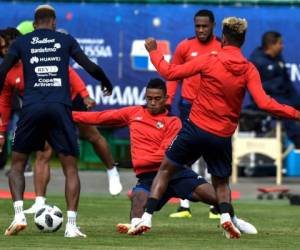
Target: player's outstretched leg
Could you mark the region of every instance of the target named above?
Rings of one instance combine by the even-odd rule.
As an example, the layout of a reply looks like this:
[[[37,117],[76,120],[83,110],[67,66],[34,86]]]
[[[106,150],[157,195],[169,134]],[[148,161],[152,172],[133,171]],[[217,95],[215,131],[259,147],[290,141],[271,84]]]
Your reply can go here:
[[[28,155],[20,153],[13,151],[12,154],[12,163],[11,170],[9,174],[9,183],[10,189],[14,203],[13,203],[15,214],[14,219],[10,226],[6,230],[4,234],[8,236],[12,235],[16,235],[27,227],[27,223],[26,218],[23,211],[23,197],[25,186],[25,182],[24,171],[26,162],[28,158]]]
[[[162,197],[168,186],[169,181],[174,174],[178,171],[178,168],[171,161],[166,158],[165,157],[156,176],[152,184],[151,189],[151,194],[147,201],[146,210],[143,215],[140,222],[129,230],[128,233],[130,235],[137,235],[141,234],[150,230],[152,226],[152,215],[153,213],[157,208],[158,203],[160,198]]]
[[[137,186],[132,189],[131,204],[131,209],[130,213],[131,223],[129,224],[125,223],[121,223],[117,224],[116,228],[119,233],[128,233],[131,228],[136,226],[141,220],[142,215],[143,215],[146,204],[148,198],[151,185],[150,181],[149,183],[146,176],[146,178],[145,179],[141,178],[138,181],[138,182]]]
[[[109,146],[105,138],[103,137],[95,126],[86,125],[82,124],[77,124],[78,127],[80,132],[80,137],[89,141],[92,145],[94,150],[98,156],[104,163],[107,169],[107,173],[109,184],[109,191],[112,196],[119,195],[122,190],[122,185],[120,181],[120,177],[117,168],[114,163],[113,160],[112,154],[109,148]]]

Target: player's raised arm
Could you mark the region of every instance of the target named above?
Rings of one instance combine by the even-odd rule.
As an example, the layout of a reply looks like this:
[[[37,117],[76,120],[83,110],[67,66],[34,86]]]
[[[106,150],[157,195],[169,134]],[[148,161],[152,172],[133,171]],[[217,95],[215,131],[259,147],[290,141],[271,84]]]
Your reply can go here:
[[[161,52],[157,49],[157,44],[155,39],[153,38],[149,38],[145,40],[145,46],[150,56],[152,64],[153,64],[161,76],[168,80],[178,80],[192,76],[200,73],[204,68],[207,61],[206,56],[195,58],[195,60],[193,60],[184,64],[180,65],[171,64],[165,61],[163,56]]]

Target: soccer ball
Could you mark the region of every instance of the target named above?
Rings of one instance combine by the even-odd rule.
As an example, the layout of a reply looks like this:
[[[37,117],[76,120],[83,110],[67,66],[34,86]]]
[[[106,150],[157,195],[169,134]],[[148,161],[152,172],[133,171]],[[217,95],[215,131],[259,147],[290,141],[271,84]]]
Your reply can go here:
[[[61,226],[63,221],[63,215],[61,211],[58,207],[54,206],[44,205],[41,209],[37,211],[34,217],[34,221],[39,230],[43,232],[54,232],[58,230]]]

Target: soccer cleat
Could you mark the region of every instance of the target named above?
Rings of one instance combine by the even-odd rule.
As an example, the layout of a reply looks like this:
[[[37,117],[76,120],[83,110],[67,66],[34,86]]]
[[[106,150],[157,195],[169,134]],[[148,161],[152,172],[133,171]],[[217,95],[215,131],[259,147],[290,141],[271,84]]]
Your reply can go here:
[[[117,224],[116,228],[119,233],[123,234],[127,234],[131,227],[131,224],[125,224],[127,223],[122,224],[124,223],[121,223]]]
[[[115,196],[121,193],[122,189],[122,185],[120,181],[120,177],[118,172],[116,168],[115,169],[106,171],[108,172],[109,190],[110,194],[113,196]]]
[[[192,216],[190,212],[188,211],[183,211],[179,212],[173,213],[168,216],[171,218],[192,218]]]
[[[220,215],[214,206],[211,206],[209,212],[209,219],[220,219]]]
[[[66,228],[64,236],[65,237],[69,238],[82,237],[86,238],[87,236],[87,235],[82,233],[77,226],[69,225],[67,223]]]
[[[231,220],[230,216],[227,212],[226,214],[222,214],[221,219],[221,227],[223,228],[226,238],[231,239],[236,239],[240,238],[241,234],[239,230],[233,223]]]
[[[191,212],[189,208],[179,207],[177,211],[178,212],[173,213],[168,216],[171,218],[192,218],[192,216]]]
[[[256,228],[251,224],[241,219],[237,218],[234,221],[233,219],[234,224],[239,230],[241,233],[248,234],[256,234],[258,233]]]
[[[130,229],[129,229],[127,234],[130,235],[140,235],[144,233],[144,232],[148,232],[151,228],[152,223],[151,222],[151,218],[147,217],[143,216],[139,222],[135,225],[132,225]]]
[[[25,216],[21,216],[21,218],[19,218],[15,217],[15,218],[8,228],[6,229],[5,234],[6,236],[17,235],[20,231],[24,230],[27,226],[27,222]]]
[[[35,203],[31,206],[31,207],[25,210],[24,211],[25,214],[34,214],[38,211],[43,207],[43,205],[39,205]]]

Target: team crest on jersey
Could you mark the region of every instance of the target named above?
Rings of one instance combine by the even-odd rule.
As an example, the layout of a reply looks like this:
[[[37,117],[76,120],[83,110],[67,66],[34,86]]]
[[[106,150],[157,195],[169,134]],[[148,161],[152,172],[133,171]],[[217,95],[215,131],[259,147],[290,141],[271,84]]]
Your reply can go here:
[[[160,129],[164,127],[164,123],[163,123],[159,121],[158,121],[156,125],[157,128]]]

